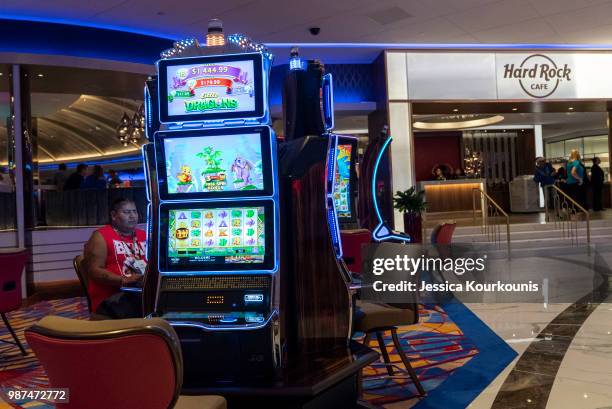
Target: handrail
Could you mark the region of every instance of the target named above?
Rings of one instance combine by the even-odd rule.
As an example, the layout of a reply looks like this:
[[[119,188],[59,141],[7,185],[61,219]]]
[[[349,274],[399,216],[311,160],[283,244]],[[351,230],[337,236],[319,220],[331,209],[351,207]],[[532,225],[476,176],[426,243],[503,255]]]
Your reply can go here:
[[[497,241],[501,242],[501,230],[498,230],[497,225],[492,225],[489,221],[489,212],[485,212],[485,207],[488,209],[492,204],[493,210],[491,213],[497,212],[497,214],[490,214],[496,216],[500,214],[505,218],[506,224],[506,237],[508,253],[510,257],[511,245],[510,224],[510,220],[509,216],[493,198],[480,188],[475,187],[472,191],[473,213],[474,221],[476,218],[476,206],[475,193],[479,191],[481,200],[481,210],[483,221],[482,228],[489,238],[493,238],[493,242]]]
[[[569,201],[572,205],[573,209],[577,209],[585,215],[586,229],[587,239],[587,243],[589,246],[591,241],[590,232],[590,213],[582,206],[556,185],[547,185],[544,190],[545,192],[545,213],[546,221],[549,222],[549,209],[548,203],[549,197],[547,189],[553,189],[556,194],[562,196],[565,201]],[[554,198],[555,212],[557,216],[555,219],[555,224],[558,220],[560,216],[560,207],[558,196]],[[577,232],[578,228],[578,219],[575,222],[575,236],[577,242],[578,234]],[[573,241],[573,237],[571,230],[571,224],[567,230],[568,235]],[[566,230],[564,225],[562,225],[564,236]],[[570,223],[571,219],[566,221]],[[569,206],[565,209],[569,210]],[[561,220],[562,223],[564,220]]]

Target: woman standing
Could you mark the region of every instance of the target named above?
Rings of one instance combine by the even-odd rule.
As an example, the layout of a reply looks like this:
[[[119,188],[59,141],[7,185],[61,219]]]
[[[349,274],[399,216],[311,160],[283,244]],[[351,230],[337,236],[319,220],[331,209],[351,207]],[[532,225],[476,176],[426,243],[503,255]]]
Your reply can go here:
[[[586,209],[586,195],[584,183],[585,175],[584,168],[580,161],[580,155],[578,149],[573,149],[570,154],[569,160],[567,164],[567,181],[566,181],[568,192],[572,199],[585,209]]]

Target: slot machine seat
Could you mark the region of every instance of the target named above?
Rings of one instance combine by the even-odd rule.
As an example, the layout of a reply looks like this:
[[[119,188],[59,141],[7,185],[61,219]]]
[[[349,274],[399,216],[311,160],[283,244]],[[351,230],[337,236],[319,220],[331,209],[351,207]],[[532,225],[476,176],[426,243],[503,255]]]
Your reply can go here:
[[[172,327],[164,320],[158,318],[103,321],[90,321],[70,319],[56,316],[47,316],[25,331],[26,339],[47,373],[51,388],[69,388],[69,403],[56,403],[58,409],[106,409],[110,408],[185,409],[226,409],[226,400],[220,396],[179,396],[183,380],[183,364],[179,340]]]
[[[369,346],[372,335],[376,336],[383,358],[385,367],[390,378],[396,377],[394,368],[401,370],[397,365],[391,362],[385,341],[383,335],[384,331],[390,331],[393,344],[409,376],[413,382],[420,396],[425,396],[426,393],[401,345],[397,332],[398,326],[416,324],[419,318],[418,313],[418,307],[417,303],[399,304],[394,305],[361,301],[357,301],[356,305],[359,311],[357,321],[354,328],[356,332],[365,332],[364,345]]]
[[[88,289],[89,279],[85,268],[83,264],[84,260],[84,255],[77,255],[73,260],[73,267],[78,278],[82,288],[87,301],[88,310],[90,314],[90,320],[94,321],[105,320],[110,319],[110,317],[93,312],[91,306],[91,300]]]
[[[76,255],[73,260],[73,267],[78,278],[82,288],[87,301],[88,311],[92,314],[91,303],[91,299],[88,290],[88,278],[85,270],[83,265],[84,255]]]

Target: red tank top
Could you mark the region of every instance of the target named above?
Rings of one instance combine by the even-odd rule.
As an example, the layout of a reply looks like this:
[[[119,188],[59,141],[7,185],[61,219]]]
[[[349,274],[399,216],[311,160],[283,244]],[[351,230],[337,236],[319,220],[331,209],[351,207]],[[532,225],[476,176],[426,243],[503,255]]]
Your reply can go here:
[[[104,239],[106,244],[107,256],[105,265],[105,269],[117,275],[121,276],[124,269],[124,263],[128,257],[146,260],[146,234],[144,230],[136,229],[132,237],[120,235],[111,225],[107,225],[97,230]],[[92,311],[95,312],[101,302],[119,291],[119,287],[98,283],[91,279],[88,284],[88,289],[91,300],[92,307]]]

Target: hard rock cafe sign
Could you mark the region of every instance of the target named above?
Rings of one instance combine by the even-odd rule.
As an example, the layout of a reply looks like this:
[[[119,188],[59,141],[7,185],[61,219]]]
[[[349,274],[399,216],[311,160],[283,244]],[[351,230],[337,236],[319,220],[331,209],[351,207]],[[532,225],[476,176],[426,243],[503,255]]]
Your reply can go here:
[[[503,79],[515,79],[526,94],[531,97],[536,98],[545,98],[553,95],[562,83],[567,82],[571,82],[573,77],[573,70],[569,63],[559,64],[552,58],[543,54],[533,54],[528,56],[519,64],[507,63],[502,66],[503,74]]]

